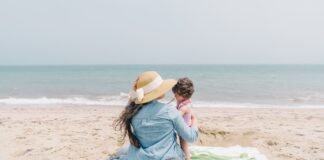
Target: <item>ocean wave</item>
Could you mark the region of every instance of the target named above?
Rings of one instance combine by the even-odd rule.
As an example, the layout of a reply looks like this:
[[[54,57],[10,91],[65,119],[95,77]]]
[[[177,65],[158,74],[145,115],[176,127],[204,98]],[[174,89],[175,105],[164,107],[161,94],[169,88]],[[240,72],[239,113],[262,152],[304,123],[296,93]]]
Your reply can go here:
[[[193,108],[324,108],[324,106],[323,105],[311,104],[301,104],[297,105],[285,104],[267,104],[249,103],[241,103],[223,102],[211,102],[199,101],[195,101],[197,102],[193,102]]]
[[[312,93],[314,94],[304,95],[306,96],[301,96],[297,97],[289,98],[286,100],[296,103],[300,103],[315,102],[324,103],[324,95],[321,93]]]
[[[122,106],[126,105],[127,101],[127,100],[120,99],[118,98],[114,99],[114,97],[109,98],[105,99],[91,99],[82,97],[66,98],[50,98],[46,97],[36,98],[20,98],[8,97],[10,98],[6,98],[0,99],[0,104],[7,105],[98,105],[102,106],[113,105]]]
[[[76,95],[63,98],[55,98],[49,97],[43,96],[45,97],[31,98],[11,97],[4,98],[0,98],[0,104],[7,105],[88,105],[109,106],[125,106],[127,103],[129,98],[129,94],[127,93],[122,92],[118,95],[106,96],[99,96],[94,98],[90,98],[82,95]]]
[[[118,96],[112,96],[98,97],[93,99],[89,98],[81,97],[57,98],[39,97],[41,98],[15,98],[17,97],[0,98],[0,105],[13,105],[11,106],[18,105],[40,105],[45,106],[50,105],[54,105],[54,106],[58,105],[87,106],[125,106],[128,101],[128,94],[122,94]],[[299,105],[271,104],[265,104],[243,103],[219,102],[195,101],[193,101],[193,108],[324,108],[324,105],[306,105],[308,104]],[[167,98],[161,101],[175,106],[175,101],[170,102]]]

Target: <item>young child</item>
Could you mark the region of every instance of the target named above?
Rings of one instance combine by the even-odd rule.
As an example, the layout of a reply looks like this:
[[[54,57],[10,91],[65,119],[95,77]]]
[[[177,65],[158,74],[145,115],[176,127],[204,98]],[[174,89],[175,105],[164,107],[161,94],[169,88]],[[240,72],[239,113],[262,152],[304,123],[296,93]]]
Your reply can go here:
[[[177,102],[177,108],[181,113],[182,114],[185,121],[188,125],[189,126],[191,126],[191,104],[191,97],[194,92],[194,87],[192,81],[188,78],[180,78],[177,83],[172,89],[173,92],[175,96],[175,98]],[[181,147],[185,154],[186,158],[186,160],[190,160],[190,155],[188,147],[188,143],[185,141],[180,137],[180,143]]]

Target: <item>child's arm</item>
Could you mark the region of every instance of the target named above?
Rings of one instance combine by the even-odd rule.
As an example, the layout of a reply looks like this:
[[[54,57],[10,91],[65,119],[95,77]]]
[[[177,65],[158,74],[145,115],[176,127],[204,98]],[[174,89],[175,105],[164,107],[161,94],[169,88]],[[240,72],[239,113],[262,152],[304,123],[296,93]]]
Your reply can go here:
[[[187,113],[188,113],[190,108],[189,109],[189,105],[185,105],[183,106],[178,110],[180,111],[182,116]]]

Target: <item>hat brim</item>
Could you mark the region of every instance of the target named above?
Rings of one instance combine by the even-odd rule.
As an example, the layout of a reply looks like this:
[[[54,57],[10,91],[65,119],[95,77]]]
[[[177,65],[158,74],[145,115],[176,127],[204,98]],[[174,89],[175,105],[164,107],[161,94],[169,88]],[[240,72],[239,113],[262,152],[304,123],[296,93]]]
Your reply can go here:
[[[164,94],[172,88],[177,82],[176,80],[172,79],[166,79],[168,80],[163,80],[162,84],[156,89],[151,92],[148,93],[144,95],[144,97],[141,101],[135,100],[135,104],[141,104],[149,102],[158,98]]]

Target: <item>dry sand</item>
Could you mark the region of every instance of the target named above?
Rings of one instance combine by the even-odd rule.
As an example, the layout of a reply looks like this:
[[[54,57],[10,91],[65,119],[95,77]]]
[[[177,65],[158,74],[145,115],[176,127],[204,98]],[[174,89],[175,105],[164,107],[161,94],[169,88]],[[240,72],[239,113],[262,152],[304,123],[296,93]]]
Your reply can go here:
[[[121,107],[53,107],[8,107],[0,106],[0,160],[65,160],[69,159],[78,160],[86,159],[91,160],[103,160],[108,158],[108,155],[113,154],[120,146],[117,140],[120,133],[113,130],[112,121],[117,117],[121,110]],[[198,116],[200,132],[200,137],[196,145],[213,146],[228,146],[237,145],[256,147],[271,160],[273,159],[288,160],[324,160],[324,109],[246,109],[204,108],[195,108],[194,111]]]

